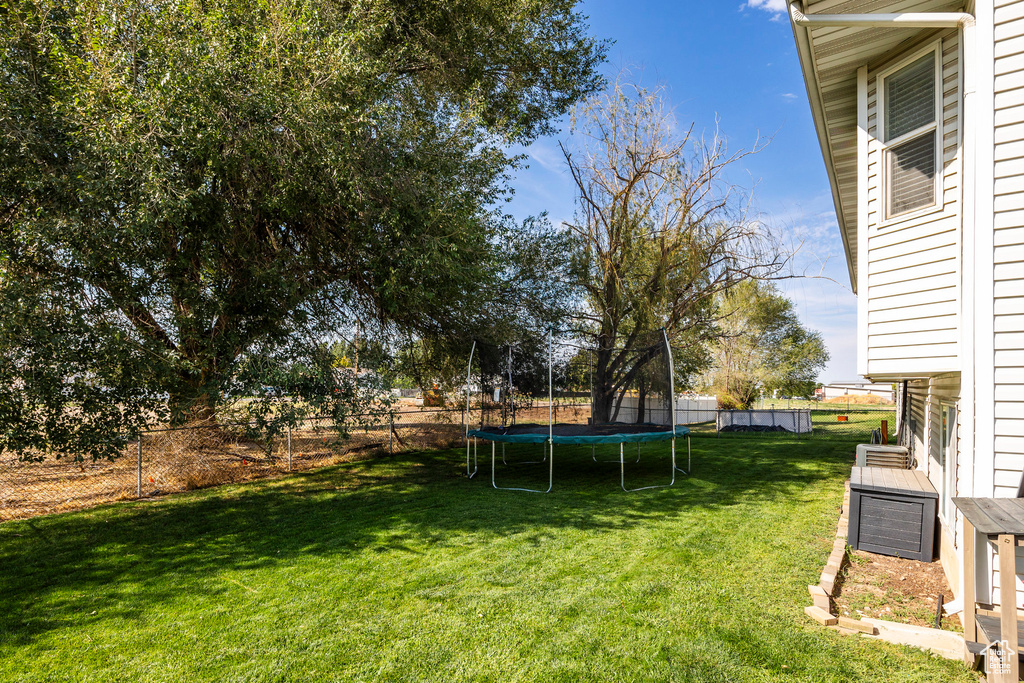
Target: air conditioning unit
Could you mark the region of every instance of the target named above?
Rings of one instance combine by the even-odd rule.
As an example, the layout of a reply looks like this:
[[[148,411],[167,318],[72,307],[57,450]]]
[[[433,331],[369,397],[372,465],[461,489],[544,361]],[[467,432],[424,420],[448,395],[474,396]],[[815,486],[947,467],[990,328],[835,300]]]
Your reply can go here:
[[[901,469],[910,469],[910,456],[907,447],[872,444],[859,444],[856,451],[856,466],[863,467],[877,467]]]

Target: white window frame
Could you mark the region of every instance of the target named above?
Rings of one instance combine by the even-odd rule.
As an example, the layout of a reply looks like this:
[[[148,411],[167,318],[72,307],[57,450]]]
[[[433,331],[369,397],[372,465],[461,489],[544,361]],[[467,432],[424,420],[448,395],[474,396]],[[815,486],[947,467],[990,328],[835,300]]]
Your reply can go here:
[[[881,217],[879,227],[899,223],[943,210],[943,159],[944,153],[943,130],[943,99],[942,40],[937,40],[892,64],[877,75],[875,84],[877,97],[876,123],[878,130],[877,140],[880,146],[881,180]],[[886,142],[886,122],[885,79],[894,73],[925,56],[932,53],[935,66],[935,118],[934,122]],[[936,140],[934,195],[932,205],[894,215],[890,214],[890,149],[932,131]]]

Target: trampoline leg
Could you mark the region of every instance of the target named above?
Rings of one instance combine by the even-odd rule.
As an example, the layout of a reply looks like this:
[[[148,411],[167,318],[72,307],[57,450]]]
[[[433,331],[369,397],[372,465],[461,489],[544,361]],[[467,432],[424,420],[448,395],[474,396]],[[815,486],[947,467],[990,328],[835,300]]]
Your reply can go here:
[[[531,492],[542,493],[549,493],[553,487],[553,443],[550,441],[550,457],[547,453],[545,448],[545,458],[549,465],[549,484],[546,490],[511,487],[499,487],[496,483],[496,443],[492,441],[492,484],[493,488],[500,490]],[[504,442],[503,444],[503,452],[504,450]]]
[[[675,461],[676,461],[675,454],[675,440],[673,440],[673,466],[674,470],[689,476],[691,469],[691,449],[690,436],[686,435],[687,443],[687,467],[685,470],[676,466]]]
[[[620,483],[622,490],[626,491],[624,480],[624,456],[623,443],[620,442]]]
[[[506,446],[505,442],[502,442],[502,458],[503,464],[509,466],[513,465],[542,464],[547,462],[547,456],[546,447],[542,445],[542,459],[538,461],[526,461],[515,463],[508,463],[506,459]]]
[[[473,468],[470,472],[470,443],[468,438],[466,444],[466,460],[467,476],[470,480],[475,476],[478,470],[477,451],[477,440],[474,436],[473,441]]]
[[[617,463],[619,460],[597,460],[597,446],[591,443],[590,450],[590,456],[592,460],[596,463]],[[638,461],[639,463],[639,456]]]
[[[627,489],[625,485],[624,468],[624,453],[623,444],[620,442],[620,484],[623,491],[628,492],[633,492],[652,489],[670,487],[674,485],[677,471],[675,455],[675,437],[671,441],[671,478],[669,484],[647,486],[633,489]]]
[[[549,493],[553,487],[553,442],[550,443],[549,466],[549,485],[547,491],[544,493]]]

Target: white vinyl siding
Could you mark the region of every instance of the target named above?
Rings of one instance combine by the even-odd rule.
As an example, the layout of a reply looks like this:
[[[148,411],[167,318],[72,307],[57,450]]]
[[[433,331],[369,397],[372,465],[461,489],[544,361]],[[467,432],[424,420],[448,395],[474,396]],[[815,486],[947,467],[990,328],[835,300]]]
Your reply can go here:
[[[925,473],[937,491],[942,491],[944,484],[941,452],[944,446],[942,436],[942,411],[945,405],[957,406],[959,402],[961,377],[959,373],[948,373],[927,379],[908,382],[909,418],[912,422],[912,449],[917,468]],[[955,547],[959,547],[960,539],[957,534],[957,523],[954,519],[953,523],[944,524],[945,530]],[[957,427],[955,433],[959,442],[960,428],[960,411],[956,410]],[[956,467],[961,467],[962,459],[958,456]],[[954,515],[959,519],[959,512],[954,511]],[[959,443],[956,448],[959,454]]]
[[[949,30],[940,40],[906,55],[909,60],[892,61],[868,72],[866,91],[863,95],[867,113],[866,186],[865,214],[859,239],[867,238],[866,281],[860,284],[860,296],[867,299],[866,340],[867,374],[873,376],[945,373],[959,371],[959,342],[958,319],[960,288],[960,200],[958,32]],[[941,65],[941,82],[937,84],[942,103],[938,126],[942,140],[939,206],[886,220],[885,149],[879,88],[887,81],[883,77],[925,55],[930,47],[937,49]]]
[[[995,53],[994,206],[993,227],[995,355],[994,486],[996,496],[1015,496],[1024,468],[1024,2],[998,0],[995,4]]]
[[[915,423],[915,442],[914,447],[917,467],[926,473],[936,490],[940,490],[942,484],[941,477],[942,422],[941,417],[942,404],[956,404],[959,399],[960,385],[960,373],[948,373],[928,379],[908,382],[908,390],[911,412],[910,417]]]

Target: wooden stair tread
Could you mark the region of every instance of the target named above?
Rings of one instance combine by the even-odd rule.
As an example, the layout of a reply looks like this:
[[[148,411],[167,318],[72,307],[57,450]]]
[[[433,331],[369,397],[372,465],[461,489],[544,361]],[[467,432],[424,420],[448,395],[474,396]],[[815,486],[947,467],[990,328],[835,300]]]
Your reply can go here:
[[[985,642],[980,645],[981,649],[987,648],[987,643],[992,643],[1001,639],[1001,631],[1000,618],[995,616],[976,614],[975,619],[980,633],[979,634]],[[1024,657],[1024,653],[1017,645],[1024,640],[1024,619],[1017,618],[1017,642],[1011,644],[1011,647],[1017,650],[1019,657]],[[980,651],[975,653],[979,655]],[[970,648],[970,640],[968,647]]]

